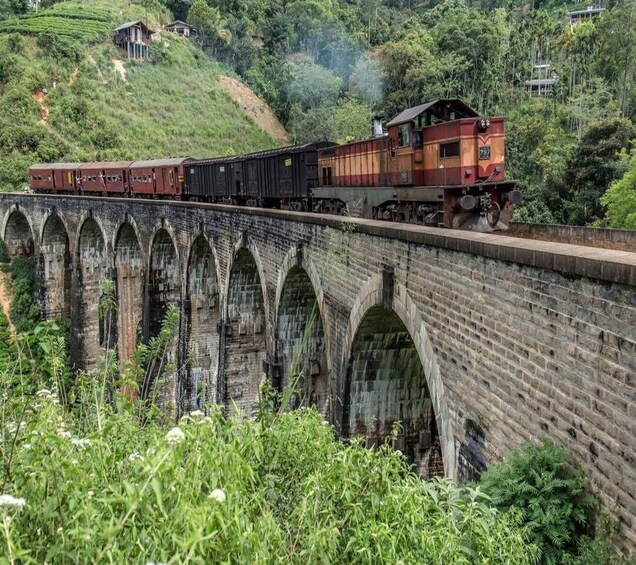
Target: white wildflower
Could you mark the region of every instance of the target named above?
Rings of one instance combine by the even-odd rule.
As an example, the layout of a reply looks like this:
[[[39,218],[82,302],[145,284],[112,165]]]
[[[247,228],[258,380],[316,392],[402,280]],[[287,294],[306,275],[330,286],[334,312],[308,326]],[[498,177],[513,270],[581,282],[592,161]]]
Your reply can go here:
[[[52,398],[55,396],[53,392],[48,389],[42,389],[38,391],[37,390],[36,395],[38,397]]]
[[[128,461],[132,462],[136,460],[143,460],[143,457],[139,452],[135,451],[128,456]]]
[[[175,427],[168,431],[165,438],[167,443],[172,445],[181,443],[185,439],[185,435],[183,431],[179,427]]]
[[[22,446],[23,449],[26,450],[30,450],[32,447],[32,445],[28,443],[24,443]]]
[[[219,488],[215,488],[208,496],[210,496],[208,497],[220,503],[225,502],[226,498],[226,496],[223,490]]]
[[[63,527],[59,526],[61,527],[58,527],[57,532],[57,534],[61,534],[63,531]]]
[[[90,499],[94,496],[94,492],[92,491],[88,491],[87,493],[87,497]]]
[[[71,443],[76,446],[83,448],[91,445],[91,441],[87,438],[71,438]]]
[[[190,416],[195,419],[204,417],[205,415],[203,412],[199,410],[197,410],[190,412]]]
[[[58,429],[56,432],[59,437],[65,438],[69,438],[71,437],[71,433],[62,428],[63,427],[59,428]]]
[[[212,423],[213,420],[212,419],[210,416],[206,416],[197,421],[197,424],[201,424]]]
[[[25,499],[21,498],[17,498],[9,494],[2,494],[0,497],[0,507],[12,507],[23,508],[26,503]]]

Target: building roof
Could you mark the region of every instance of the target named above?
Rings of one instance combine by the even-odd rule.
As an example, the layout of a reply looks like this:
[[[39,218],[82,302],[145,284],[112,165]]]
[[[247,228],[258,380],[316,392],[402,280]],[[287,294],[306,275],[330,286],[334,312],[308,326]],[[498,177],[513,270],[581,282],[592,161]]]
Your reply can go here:
[[[585,14],[597,14],[605,11],[606,9],[602,7],[590,6],[585,9],[572,11],[568,12],[568,16],[580,15]]]
[[[166,28],[172,27],[181,26],[187,27],[191,29],[195,29],[193,26],[187,23],[180,20],[176,20],[164,26]]]
[[[177,166],[183,164],[191,159],[188,157],[180,157],[178,158],[169,158],[161,159],[145,160],[141,160],[135,161],[130,164],[130,169],[137,168],[151,168],[169,166]]]
[[[433,111],[447,107],[451,107],[453,111],[459,113],[461,117],[476,117],[479,115],[459,99],[441,99],[410,108],[403,111],[391,120],[387,125],[388,127],[411,121],[427,110],[432,109]]]
[[[149,33],[156,33],[148,27],[142,20],[137,20],[135,21],[130,21],[123,24],[118,27],[114,30],[116,32],[121,31],[127,29],[136,25],[140,25],[146,29]]]

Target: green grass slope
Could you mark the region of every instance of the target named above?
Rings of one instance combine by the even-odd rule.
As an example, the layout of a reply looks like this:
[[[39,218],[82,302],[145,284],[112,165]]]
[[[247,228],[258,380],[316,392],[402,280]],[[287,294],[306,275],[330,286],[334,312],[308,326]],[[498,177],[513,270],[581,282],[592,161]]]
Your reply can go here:
[[[130,159],[184,155],[199,157],[238,153],[274,147],[273,139],[253,122],[216,82],[223,68],[203,53],[193,42],[162,32],[151,48],[151,60],[143,63],[128,62],[124,55],[112,42],[112,30],[122,22],[142,18],[155,30],[171,18],[169,13],[128,4],[126,0],[64,1],[29,17],[0,21],[0,190],[19,190],[25,185],[28,166],[34,162]],[[115,67],[113,59],[121,59],[125,69],[125,80]]]

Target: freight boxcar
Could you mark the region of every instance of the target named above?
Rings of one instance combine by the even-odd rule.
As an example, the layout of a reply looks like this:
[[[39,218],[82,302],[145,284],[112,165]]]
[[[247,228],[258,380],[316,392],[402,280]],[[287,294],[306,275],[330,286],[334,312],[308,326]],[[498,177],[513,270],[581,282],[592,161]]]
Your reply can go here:
[[[271,207],[296,210],[307,210],[312,189],[318,186],[317,150],[334,144],[326,142],[291,146],[239,156],[190,161],[185,168],[185,197],[191,200]]]

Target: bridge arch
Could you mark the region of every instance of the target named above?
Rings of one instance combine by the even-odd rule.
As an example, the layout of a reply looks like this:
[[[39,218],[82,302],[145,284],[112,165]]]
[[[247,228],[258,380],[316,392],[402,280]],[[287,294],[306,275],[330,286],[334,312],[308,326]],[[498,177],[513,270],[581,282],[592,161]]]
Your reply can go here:
[[[220,402],[229,407],[233,404],[246,415],[250,415],[258,399],[260,385],[266,378],[267,346],[268,342],[267,335],[268,305],[265,278],[257,248],[243,238],[235,244],[231,262],[228,266],[222,333],[223,349],[223,370],[219,390]]]
[[[374,276],[365,284],[352,309],[347,331],[344,352],[346,356],[343,374],[345,378],[342,397],[343,401],[340,427],[344,436],[365,435],[370,446],[385,439],[390,433],[392,423],[399,420],[403,425],[403,430],[396,440],[396,445],[416,467],[422,475],[435,474],[435,450],[441,452],[444,474],[457,480],[455,444],[438,363],[423,320],[414,302],[403,285],[395,281],[388,305],[382,274]]]
[[[324,325],[324,307],[322,285],[311,262],[304,256],[302,246],[295,246],[288,252],[279,271],[276,298],[274,349],[276,358],[275,383],[281,390],[285,388],[293,375],[300,375],[298,386],[300,395],[295,402],[307,406],[315,406],[326,418],[330,413],[329,350]]]
[[[60,215],[52,211],[43,221],[41,232],[40,253],[42,263],[43,283],[43,314],[45,318],[70,317],[71,275],[72,271],[71,246],[68,229]]]
[[[146,307],[144,315],[144,338],[149,339],[159,334],[168,308],[172,305],[180,306],[181,302],[182,281],[181,270],[181,263],[178,250],[173,237],[164,226],[155,231],[151,241],[147,271],[146,294],[145,299]],[[166,382],[154,383],[161,388],[157,391],[156,396],[161,406],[170,413],[176,411],[177,393],[177,376],[175,370],[169,376]],[[166,359],[167,363],[178,364],[178,353],[176,343],[168,349]],[[146,398],[152,391],[147,387],[141,391],[142,398]],[[162,375],[153,375],[153,380]]]
[[[15,257],[19,256],[28,257],[33,256],[35,252],[35,238],[31,220],[26,213],[14,206],[5,215],[3,226],[3,239],[6,246],[9,257]]]
[[[145,274],[145,258],[138,234],[133,223],[124,220],[118,227],[113,240],[114,279],[117,297],[117,344],[118,356],[120,364],[133,358],[137,346],[142,333]]]
[[[78,277],[78,282],[76,295],[77,305],[76,335],[78,351],[72,353],[77,367],[89,370],[94,369],[103,347],[107,340],[105,329],[100,319],[99,306],[99,299],[103,292],[103,284],[108,275],[107,246],[105,235],[98,221],[93,216],[87,216],[79,228],[77,242],[76,262]]]
[[[218,263],[215,251],[207,238],[203,235],[198,235],[191,245],[186,272],[186,296],[185,307],[186,339],[188,355],[187,380],[184,387],[185,405],[192,410],[203,408],[203,403],[216,402],[219,367],[219,349],[220,345],[219,332],[220,317]]]

